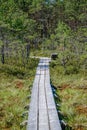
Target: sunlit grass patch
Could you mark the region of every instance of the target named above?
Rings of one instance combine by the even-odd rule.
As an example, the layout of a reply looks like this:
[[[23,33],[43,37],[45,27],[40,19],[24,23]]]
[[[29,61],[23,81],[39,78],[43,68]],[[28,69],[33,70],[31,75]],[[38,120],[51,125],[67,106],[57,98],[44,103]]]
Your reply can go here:
[[[68,122],[68,125],[72,127],[73,130],[87,130],[87,78],[85,74],[85,76],[80,73],[76,74],[74,74],[66,75],[62,73],[60,75],[56,69],[56,67],[59,67],[57,66],[54,68],[51,67],[51,80],[53,85],[57,87],[57,93],[59,96],[61,101],[60,102],[60,109],[64,116],[64,119],[63,119],[67,124]]]
[[[30,100],[28,99],[27,98],[28,95],[31,95],[31,91],[33,82],[35,76],[36,68],[38,63],[38,59],[36,62],[36,60],[32,62],[30,62],[30,66],[25,67],[26,71],[24,70],[22,71],[26,74],[25,75],[21,77],[21,73],[19,77],[18,74],[19,74],[17,70],[17,75],[14,75],[14,73],[9,74],[8,72],[1,68],[0,68],[1,71],[0,76],[0,130],[25,130],[26,128],[26,126],[22,127],[20,125],[21,122],[28,119],[27,115],[23,116],[22,115],[26,110],[24,108],[28,103],[29,105]],[[7,71],[9,66],[10,71],[13,68],[10,68],[10,64],[8,65],[7,66]],[[15,68],[14,67],[17,64],[14,64],[12,73],[13,72]],[[17,66],[18,71],[19,70],[19,67],[21,66]],[[1,67],[2,67],[2,65],[0,66]],[[5,67],[6,67],[6,65],[4,66]],[[32,66],[32,70],[31,68]]]
[[[29,104],[29,100],[26,99],[26,96],[30,94],[29,87],[31,86],[30,81],[31,80],[26,81],[26,80],[20,82],[20,80],[18,79],[13,79],[13,82],[9,83],[11,82],[7,81],[7,78],[6,81],[4,80],[3,79],[1,83],[0,81],[0,90],[1,88],[0,95],[0,102],[1,100],[0,109],[0,129],[8,128],[15,129],[19,130],[20,128],[20,123],[21,123],[23,119],[22,119],[21,115],[24,111],[24,107],[28,102]],[[28,82],[28,85],[26,85],[26,82]]]

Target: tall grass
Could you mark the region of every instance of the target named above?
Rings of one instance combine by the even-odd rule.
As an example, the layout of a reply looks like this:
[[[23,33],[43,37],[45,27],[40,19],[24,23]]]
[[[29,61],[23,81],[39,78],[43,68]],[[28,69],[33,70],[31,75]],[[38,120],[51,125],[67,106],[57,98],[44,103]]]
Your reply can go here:
[[[87,75],[83,75],[82,72],[80,72],[76,74],[72,74],[72,73],[68,75],[68,74],[63,73],[63,71],[64,71],[62,66],[58,66],[58,64],[57,63],[54,67],[52,62],[50,66],[51,74],[50,73],[51,77],[51,80],[53,85],[57,87],[57,92],[61,100],[60,105],[61,105],[60,109],[64,116],[64,119],[67,124],[68,122],[68,125],[72,127],[73,130],[87,130]]]
[[[27,99],[27,96],[31,94],[31,89],[35,74],[37,65],[38,64],[38,60],[33,59],[29,59],[29,62],[25,66],[20,63],[21,62],[17,62],[14,60],[9,60],[9,64],[8,62],[5,64],[4,65],[0,64],[0,130],[23,130],[27,129],[24,127],[20,127],[20,123],[28,118],[26,117],[28,116],[23,116],[22,118],[22,113],[25,112],[24,107],[27,104],[29,104],[29,99]]]

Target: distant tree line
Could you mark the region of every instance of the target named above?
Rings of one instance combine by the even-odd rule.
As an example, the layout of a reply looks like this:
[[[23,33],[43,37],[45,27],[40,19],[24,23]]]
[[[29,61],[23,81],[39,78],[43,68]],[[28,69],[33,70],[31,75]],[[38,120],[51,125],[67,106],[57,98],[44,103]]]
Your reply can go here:
[[[25,58],[27,63],[29,57],[30,51],[31,48],[35,48],[37,49],[41,47],[39,46],[43,43],[45,48],[47,49],[51,49],[60,48],[57,50],[61,50],[61,52],[65,52],[67,50],[75,54],[79,55],[86,52],[87,44],[87,16],[87,1],[85,0],[58,0],[54,1],[48,0],[50,1],[42,0],[11,0],[5,1],[7,0],[1,0],[0,3],[0,50],[1,62],[4,64],[7,58],[12,57],[20,58],[23,63]],[[66,55],[67,58],[63,58],[63,64],[66,64],[66,60],[70,57]]]

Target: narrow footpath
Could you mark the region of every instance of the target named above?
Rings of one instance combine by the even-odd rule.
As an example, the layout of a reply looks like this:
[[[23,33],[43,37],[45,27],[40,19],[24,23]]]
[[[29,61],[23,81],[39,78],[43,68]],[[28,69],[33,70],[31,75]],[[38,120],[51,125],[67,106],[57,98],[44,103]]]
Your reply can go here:
[[[49,58],[41,58],[39,63],[37,69],[34,82],[33,85],[32,91],[31,100],[29,111],[28,119],[27,130],[61,130],[61,128],[58,115],[57,113],[56,106],[55,104],[53,95],[50,83],[49,65],[50,60]]]

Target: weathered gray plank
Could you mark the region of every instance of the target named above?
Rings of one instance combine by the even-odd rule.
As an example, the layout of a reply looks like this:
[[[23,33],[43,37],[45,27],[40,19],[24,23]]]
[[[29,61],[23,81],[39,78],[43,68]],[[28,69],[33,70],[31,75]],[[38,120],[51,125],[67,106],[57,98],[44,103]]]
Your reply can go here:
[[[54,100],[53,95],[50,84],[50,80],[49,67],[49,63],[50,59],[46,58],[41,58],[37,68],[35,79],[33,84],[31,100],[29,113],[28,120],[27,130],[61,130],[61,125],[60,127],[59,119],[58,117],[56,108]]]
[[[39,130],[49,130],[48,117],[47,111],[46,100],[44,86],[45,75],[44,77],[45,72],[44,63],[42,63],[41,74],[41,76],[39,84]]]
[[[55,104],[53,95],[52,90],[50,84],[50,80],[49,67],[49,63],[46,63],[46,67],[45,80],[46,93],[48,108],[49,119],[50,125],[50,129],[53,130],[61,130],[61,128],[59,120],[57,113],[57,112]]]
[[[27,130],[37,130],[38,124],[38,114],[37,116],[38,108],[38,87],[40,76],[40,67],[37,67],[37,69],[35,79],[33,84],[32,93],[30,107],[29,113],[28,120]]]

